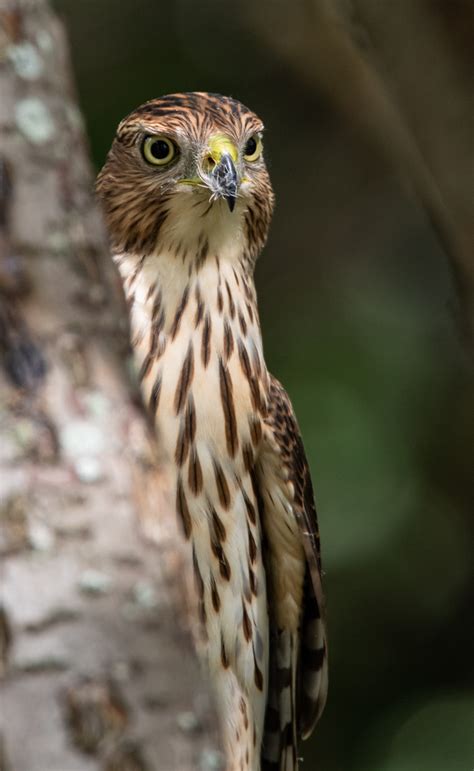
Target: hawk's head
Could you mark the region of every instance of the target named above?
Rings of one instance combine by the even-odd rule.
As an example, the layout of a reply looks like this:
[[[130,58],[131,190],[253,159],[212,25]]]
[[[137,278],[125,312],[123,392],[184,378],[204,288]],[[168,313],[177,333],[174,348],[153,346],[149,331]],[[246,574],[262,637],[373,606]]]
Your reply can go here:
[[[236,100],[215,94],[192,92],[165,96],[142,105],[121,122],[105,164],[98,178],[97,189],[103,204],[114,249],[139,254],[152,254],[162,248],[179,251],[178,247],[187,249],[211,242],[214,249],[224,248],[230,242],[238,245],[250,257],[256,257],[266,240],[274,198],[262,151],[263,124],[257,116]]]

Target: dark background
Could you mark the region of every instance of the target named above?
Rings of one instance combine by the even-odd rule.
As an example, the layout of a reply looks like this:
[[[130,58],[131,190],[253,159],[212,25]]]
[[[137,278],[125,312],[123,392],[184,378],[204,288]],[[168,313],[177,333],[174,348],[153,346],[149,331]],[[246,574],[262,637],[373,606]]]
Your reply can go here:
[[[459,333],[458,304],[448,260],[422,207],[407,191],[396,172],[333,105],[330,92],[309,87],[262,38],[245,3],[149,2],[142,0],[57,0],[56,6],[67,22],[78,86],[97,168],[101,166],[119,120],[144,100],[173,91],[207,90],[235,96],[256,111],[266,122],[265,151],[278,201],[269,242],[258,264],[256,276],[268,366],[287,387],[299,418],[313,473],[321,528],[330,631],[330,694],[326,711],[311,741],[304,746],[306,771],[466,771],[474,765],[474,722],[472,620],[472,521],[473,397],[471,356]],[[443,136],[448,153],[457,142],[457,122]],[[463,55],[460,24],[445,27]],[[405,53],[398,42],[391,54],[395,61]],[[287,3],[288,22],[298,8]]]

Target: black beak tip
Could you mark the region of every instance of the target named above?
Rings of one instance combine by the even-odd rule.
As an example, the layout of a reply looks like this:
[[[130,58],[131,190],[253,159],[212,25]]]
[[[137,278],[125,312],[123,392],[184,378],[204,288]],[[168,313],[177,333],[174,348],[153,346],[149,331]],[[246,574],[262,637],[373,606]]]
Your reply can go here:
[[[212,174],[214,182],[213,189],[217,196],[225,199],[231,213],[234,210],[238,191],[238,175],[233,161],[230,155],[225,153],[217,166],[213,169]]]
[[[234,212],[233,211],[235,207],[236,200],[236,196],[231,194],[225,196],[226,201],[228,205],[230,212]]]

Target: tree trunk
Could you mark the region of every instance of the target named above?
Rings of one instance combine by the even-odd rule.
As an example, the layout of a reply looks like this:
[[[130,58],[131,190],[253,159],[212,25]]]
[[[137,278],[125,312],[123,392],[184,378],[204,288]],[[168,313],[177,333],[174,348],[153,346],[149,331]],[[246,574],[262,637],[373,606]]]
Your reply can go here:
[[[190,641],[188,604],[190,567],[172,511],[160,507],[160,482],[147,426],[130,383],[127,326],[118,282],[108,254],[103,229],[91,192],[93,183],[82,121],[75,97],[64,31],[45,1],[0,2],[0,711],[0,771],[143,771],[181,771],[219,767],[211,710]],[[143,526],[156,542],[152,546],[142,537]]]

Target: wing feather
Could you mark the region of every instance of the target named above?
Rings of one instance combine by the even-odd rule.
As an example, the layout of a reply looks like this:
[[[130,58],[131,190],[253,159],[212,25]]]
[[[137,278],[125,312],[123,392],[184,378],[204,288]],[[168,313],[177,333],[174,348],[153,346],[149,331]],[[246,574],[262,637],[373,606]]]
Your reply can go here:
[[[289,502],[293,516],[297,523],[305,560],[303,598],[298,635],[299,644],[296,677],[295,733],[305,738],[311,733],[324,708],[327,691],[327,651],[324,598],[321,577],[321,560],[319,531],[310,472],[299,427],[289,397],[280,383],[270,375],[270,386],[268,402],[268,414],[265,420],[268,444],[273,454],[273,464],[288,480],[287,488],[291,491]],[[271,521],[272,512],[265,511],[263,521],[273,528],[277,523]],[[265,466],[261,471],[260,478],[265,472]]]

